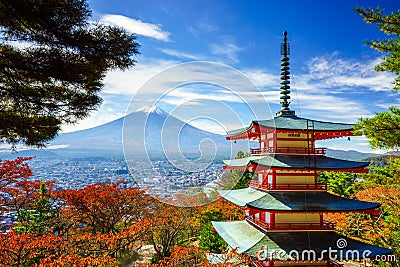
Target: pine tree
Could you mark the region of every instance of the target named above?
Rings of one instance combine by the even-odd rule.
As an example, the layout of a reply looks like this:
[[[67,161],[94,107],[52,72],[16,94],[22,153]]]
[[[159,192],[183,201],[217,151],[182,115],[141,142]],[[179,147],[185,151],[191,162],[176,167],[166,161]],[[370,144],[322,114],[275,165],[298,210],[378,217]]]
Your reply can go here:
[[[354,10],[361,15],[365,22],[374,24],[389,37],[387,39],[371,41],[367,39],[366,43],[376,50],[386,54],[380,64],[375,67],[375,71],[388,71],[394,73],[399,76],[394,81],[394,89],[398,91],[400,90],[400,17],[400,10],[384,15],[384,10],[380,8],[357,8]],[[361,118],[355,126],[355,132],[358,134],[365,134],[370,141],[371,146],[374,148],[395,149],[399,149],[400,143],[400,130],[399,126],[400,120],[400,107],[392,106],[386,111],[377,114],[371,118]]]
[[[394,149],[400,149],[400,108],[394,106],[389,108],[389,111],[385,111],[377,114],[373,117],[369,118],[363,118],[354,126],[356,134],[365,134],[367,138],[369,138],[370,143],[373,148]]]
[[[367,40],[366,43],[374,49],[378,51],[386,54],[382,63],[381,63],[375,67],[375,70],[380,71],[387,71],[400,75],[400,40],[399,38],[400,34],[400,10],[384,15],[384,9],[378,8],[360,8],[356,7],[355,11],[360,14],[365,22],[375,24],[379,27],[378,28],[390,37],[382,40],[377,40],[373,41]],[[398,76],[394,81],[394,90],[400,90],[400,76]]]
[[[135,61],[132,56],[138,54],[138,45],[133,34],[130,34],[121,28],[104,25],[90,21],[91,13],[85,0],[1,0],[0,5],[0,121],[0,141],[12,143],[21,142],[30,145],[43,146],[45,142],[55,137],[63,123],[74,123],[87,116],[100,105],[101,99],[98,94],[103,85],[102,80],[109,69],[126,69],[134,65]]]

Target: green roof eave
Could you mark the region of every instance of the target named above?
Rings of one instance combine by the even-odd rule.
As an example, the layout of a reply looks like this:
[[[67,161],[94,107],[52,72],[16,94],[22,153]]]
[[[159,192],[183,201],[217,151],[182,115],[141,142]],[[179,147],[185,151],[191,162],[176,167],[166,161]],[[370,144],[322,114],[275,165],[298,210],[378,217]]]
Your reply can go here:
[[[218,233],[228,244],[231,248],[236,248],[238,253],[242,253],[250,249],[256,245],[265,235],[265,234],[260,231],[252,226],[246,221],[221,222],[213,221],[212,224],[214,228]]]
[[[232,136],[243,133],[247,132],[252,126],[251,124],[249,127],[239,128],[241,129],[236,129],[228,131],[226,131],[226,132],[228,136]]]
[[[279,116],[269,120],[261,120],[253,122],[253,123],[266,128],[284,129],[287,130],[308,130],[306,129],[317,131],[353,131],[353,124],[340,123],[320,121],[316,120],[307,119],[295,116],[291,116],[287,117],[283,116]]]
[[[245,207],[248,203],[264,197],[267,193],[259,190],[254,189],[250,187],[234,190],[218,190],[219,195],[222,197],[238,206]]]
[[[248,188],[233,190],[218,190],[220,196],[236,205],[243,207],[249,207],[266,211],[297,212],[323,212],[358,211],[375,209],[381,206],[379,203],[362,201],[342,197],[325,192],[319,192],[293,191],[265,192],[249,187]]]
[[[330,131],[353,131],[353,124],[341,123],[320,121],[318,120],[307,119],[295,116],[279,116],[272,119],[264,120],[252,121],[248,127],[227,131],[227,136],[233,136],[245,133],[251,129],[255,125],[265,128],[287,130],[304,131],[308,129],[309,130],[329,132]]]
[[[385,255],[392,254],[393,250],[388,249],[366,243],[343,236],[331,231],[326,231],[320,232],[316,231],[304,232],[274,232],[270,231],[258,243],[246,251],[245,253],[252,256],[255,256],[256,252],[260,251],[261,247],[272,249],[276,251],[283,251],[286,253],[286,257],[289,257],[291,251],[297,251],[301,257],[303,251],[313,250],[316,254],[317,258],[323,257],[325,259],[329,259],[329,253],[323,253],[323,251],[328,251],[331,247],[331,257],[337,257],[339,259],[341,255],[349,260],[356,259],[363,259],[363,254],[368,256],[368,258],[373,258],[378,255]],[[338,240],[347,245],[344,247],[338,247]],[[358,252],[358,256],[354,251]],[[364,252],[368,252],[368,254],[364,254]]]
[[[273,167],[280,168],[311,169],[328,170],[339,169],[355,169],[367,167],[369,164],[369,162],[363,162],[346,160],[338,159],[320,155],[316,156],[300,155],[275,155],[275,157],[268,156],[264,157],[260,157],[256,159],[251,159],[250,162],[260,166]]]
[[[363,259],[363,254],[368,256],[368,258],[373,258],[378,255],[385,255],[392,254],[393,250],[369,244],[340,235],[332,231],[296,231],[282,232],[274,231],[264,232],[251,225],[245,221],[236,221],[232,222],[211,222],[214,228],[218,233],[228,244],[231,248],[236,248],[238,253],[243,253],[255,257],[257,252],[262,249],[266,249],[270,252],[274,251],[278,252],[283,251],[287,255],[281,255],[285,258],[292,256],[291,251],[297,251],[301,256],[304,251],[313,250],[318,257],[323,256],[325,260],[331,255],[322,252],[330,250],[332,252],[331,256],[348,255],[349,259],[356,259],[357,253],[348,253],[352,251],[358,251],[359,259]],[[346,245],[342,247],[338,247],[338,239]],[[363,252],[369,251],[368,255]]]
[[[261,157],[259,156],[250,156],[248,157],[236,159],[227,160],[223,160],[224,164],[228,166],[235,167],[246,167],[250,162],[250,161],[259,159]]]
[[[226,131],[227,135],[230,136],[234,136],[236,135],[245,133],[251,129],[252,129],[255,123],[255,121],[252,121],[249,126],[237,129]]]
[[[370,162],[362,162],[338,159],[319,155],[320,156],[296,155],[275,155],[274,157],[270,156],[252,156],[244,158],[239,159],[223,160],[224,164],[230,167],[239,168],[244,168],[251,164],[263,167],[276,168],[306,169],[317,169],[322,171],[327,170],[354,169],[364,168],[368,166]]]
[[[249,199],[246,206],[253,208],[269,211],[304,212],[329,212],[358,211],[375,209],[381,206],[379,203],[369,202],[346,198],[331,194],[327,192],[308,192],[304,191],[288,192],[276,192],[270,191],[263,197],[253,200]]]

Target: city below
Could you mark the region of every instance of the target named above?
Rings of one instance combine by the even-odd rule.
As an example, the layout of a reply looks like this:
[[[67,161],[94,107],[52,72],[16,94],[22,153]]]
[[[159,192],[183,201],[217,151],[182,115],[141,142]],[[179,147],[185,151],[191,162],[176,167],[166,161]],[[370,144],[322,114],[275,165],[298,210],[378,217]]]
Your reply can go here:
[[[59,158],[51,159],[47,159],[34,158],[28,162],[34,175],[30,178],[34,180],[54,181],[56,186],[55,190],[68,189],[78,189],[96,183],[114,183],[123,179],[122,187],[133,187],[148,188],[150,194],[165,198],[173,197],[174,193],[181,192],[189,188],[193,188],[212,187],[219,179],[223,172],[222,161],[216,160],[204,168],[204,164],[198,163],[199,168],[195,171],[181,170],[178,165],[173,166],[167,159],[159,159],[151,162],[147,159],[134,159],[130,160],[128,165],[124,159],[114,159],[99,157],[86,157],[82,158],[61,159]]]

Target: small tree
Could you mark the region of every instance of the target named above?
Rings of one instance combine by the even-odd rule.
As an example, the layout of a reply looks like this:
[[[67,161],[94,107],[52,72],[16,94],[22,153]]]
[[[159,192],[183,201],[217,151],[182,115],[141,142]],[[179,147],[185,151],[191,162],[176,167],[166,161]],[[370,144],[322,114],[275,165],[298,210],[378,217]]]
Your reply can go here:
[[[320,183],[327,184],[328,186],[329,191],[344,197],[349,197],[354,194],[354,185],[356,181],[357,176],[353,173],[343,172],[324,172],[319,174],[318,179]]]
[[[31,207],[19,210],[17,215],[18,219],[17,223],[12,227],[19,233],[35,233],[42,234],[47,233],[51,226],[50,220],[56,217],[57,213],[55,209],[53,209],[49,198],[48,190],[45,183],[41,182],[39,192],[39,197],[32,203]]]
[[[213,228],[211,221],[221,221],[226,220],[225,216],[223,215],[222,211],[218,210],[207,210],[201,214],[200,221],[203,226],[200,235],[199,239],[200,243],[200,249],[214,253],[220,253],[227,247],[227,243],[223,240]]]

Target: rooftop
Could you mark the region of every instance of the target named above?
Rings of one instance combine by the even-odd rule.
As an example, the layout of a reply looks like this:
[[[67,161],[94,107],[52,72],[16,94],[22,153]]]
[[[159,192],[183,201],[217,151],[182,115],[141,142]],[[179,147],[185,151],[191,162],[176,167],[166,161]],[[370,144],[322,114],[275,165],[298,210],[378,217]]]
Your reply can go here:
[[[338,159],[325,156],[321,155],[313,156],[315,155],[278,155],[272,156],[266,155],[268,156],[252,156],[244,158],[227,160],[223,161],[225,165],[234,168],[239,168],[250,167],[250,165],[254,165],[257,169],[262,167],[271,168],[303,169],[315,169],[323,171],[325,170],[346,171],[350,169],[360,169],[367,167],[369,164],[369,162],[362,162]]]
[[[337,234],[332,231],[327,231],[279,232],[263,232],[257,229],[245,221],[237,221],[233,222],[212,222],[214,228],[223,239],[233,248],[237,248],[238,253],[244,253],[254,257],[262,248],[271,251],[284,251],[287,259],[289,259],[289,254],[293,256],[292,251],[297,251],[301,256],[303,251],[311,250],[315,252],[317,258],[322,257],[327,260],[329,256],[338,258],[346,256],[354,258],[358,253],[351,253],[358,250],[359,259],[362,259],[363,252],[370,251],[367,257],[372,258],[378,255],[385,255],[393,253],[393,250],[388,249],[372,245],[362,242]],[[323,251],[327,252],[330,248],[331,254],[323,253]],[[340,244],[346,244],[342,247]]]
[[[252,121],[248,127],[227,131],[228,138],[241,134],[244,134],[251,131],[255,127],[259,127],[274,130],[284,130],[301,131],[326,132],[346,132],[346,135],[352,135],[353,128],[353,124],[330,122],[308,119],[295,116],[279,116],[271,119],[263,120]],[[260,131],[263,132],[262,128]]]
[[[299,191],[289,192],[264,192],[249,187],[249,188],[234,190],[220,190],[218,191],[221,196],[227,200],[241,207],[249,207],[263,210],[289,212],[327,212],[358,211],[375,209],[379,207],[380,203],[369,202],[346,198],[331,194],[327,192],[320,191],[316,192]]]

